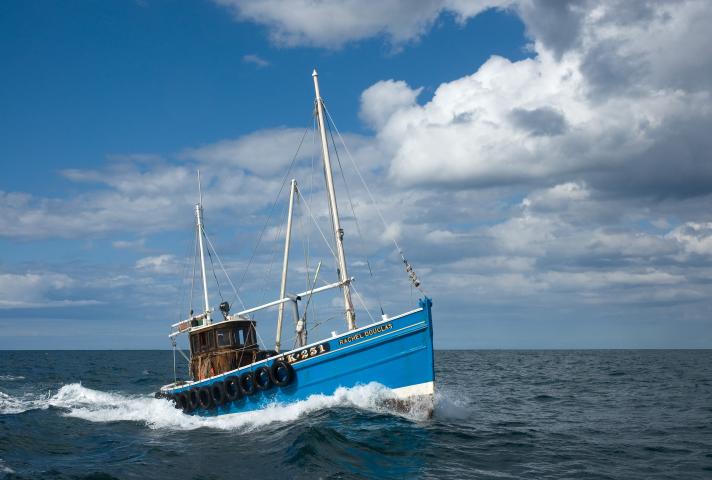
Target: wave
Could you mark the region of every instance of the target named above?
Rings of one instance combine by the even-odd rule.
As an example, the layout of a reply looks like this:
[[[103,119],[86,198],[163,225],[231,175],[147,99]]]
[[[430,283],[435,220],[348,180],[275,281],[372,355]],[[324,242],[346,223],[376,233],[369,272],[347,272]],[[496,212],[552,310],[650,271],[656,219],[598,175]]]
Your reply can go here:
[[[47,402],[49,398],[49,394],[34,396],[27,394],[20,398],[12,396],[2,392],[0,392],[0,414],[17,414],[36,409],[45,409],[50,406]]]
[[[84,387],[79,382],[62,386],[56,394],[32,399],[17,399],[0,392],[0,414],[20,413],[33,409],[44,409],[52,407],[62,410],[62,415],[97,422],[133,421],[142,423],[153,429],[191,430],[201,428],[211,428],[223,430],[251,430],[275,422],[290,422],[316,411],[338,407],[351,407],[373,412],[398,415],[414,421],[425,420],[429,412],[425,405],[413,404],[408,411],[398,411],[388,406],[394,395],[390,389],[376,383],[346,388],[339,388],[331,395],[313,395],[304,400],[286,404],[271,404],[261,410],[213,417],[203,417],[187,415],[174,407],[172,402],[147,396],[105,392]],[[446,411],[451,409],[450,403],[446,403]]]
[[[11,381],[22,380],[26,378],[24,376],[4,375],[0,375],[0,381]]]
[[[472,409],[470,405],[471,401],[467,395],[447,389],[437,389],[435,393],[434,404],[434,415],[437,419],[448,420],[463,420],[472,416]]]
[[[15,472],[14,470],[9,467],[4,463],[3,459],[0,458],[0,474],[3,478],[7,475],[14,474]]]

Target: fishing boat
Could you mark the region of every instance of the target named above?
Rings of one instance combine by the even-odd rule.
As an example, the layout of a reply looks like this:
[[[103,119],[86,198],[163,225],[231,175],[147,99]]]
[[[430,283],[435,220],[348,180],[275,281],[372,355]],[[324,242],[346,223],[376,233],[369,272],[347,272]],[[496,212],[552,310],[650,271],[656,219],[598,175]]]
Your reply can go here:
[[[191,415],[212,416],[253,411],[270,405],[296,402],[317,394],[331,395],[340,387],[353,387],[374,383],[386,387],[388,402],[406,408],[414,404],[432,414],[434,383],[431,300],[424,293],[412,310],[390,316],[382,312],[380,319],[359,326],[352,298],[353,278],[349,276],[344,245],[344,232],[339,214],[326,129],[325,106],[319,90],[318,75],[315,69],[312,75],[315,92],[314,116],[321,145],[321,155],[333,241],[331,252],[335,258],[337,282],[317,286],[316,280],[322,263],[317,265],[313,283],[304,291],[295,294],[286,292],[294,201],[298,191],[296,180],[291,180],[279,297],[273,301],[232,313],[230,303],[223,301],[218,306],[218,315],[210,304],[206,266],[206,253],[212,245],[204,232],[202,192],[194,209],[196,234],[196,262],[200,265],[203,311],[196,313],[191,310],[188,317],[174,324],[169,336],[175,349],[177,336],[187,335],[190,353],[184,356],[188,362],[190,379],[176,381],[161,388],[156,395],[173,401],[176,407]],[[312,297],[338,289],[343,303],[343,331],[332,331],[330,336],[309,342],[307,314]],[[271,350],[259,342],[255,312],[277,310],[275,343]],[[288,310],[293,318],[294,343],[286,349],[282,344],[282,334]],[[420,282],[399,246],[394,240],[412,287],[420,288]]]

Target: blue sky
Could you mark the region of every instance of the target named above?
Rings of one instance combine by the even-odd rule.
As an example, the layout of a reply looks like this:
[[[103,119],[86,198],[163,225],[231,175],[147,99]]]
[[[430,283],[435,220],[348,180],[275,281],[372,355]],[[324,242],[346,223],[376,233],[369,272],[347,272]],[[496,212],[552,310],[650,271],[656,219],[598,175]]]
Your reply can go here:
[[[673,8],[668,3],[582,2],[572,6],[532,0],[458,3],[447,1],[383,1],[364,12],[358,2],[344,0],[324,3],[268,1],[145,2],[6,3],[1,7],[0,154],[0,348],[165,348],[167,327],[187,311],[185,273],[190,250],[196,168],[205,172],[208,230],[235,283],[242,274],[303,132],[312,123],[312,67],[318,67],[325,101],[390,225],[384,230],[346,158],[342,159],[365,238],[357,238],[354,220],[346,213],[347,247],[357,278],[368,277],[365,258],[375,267],[377,280],[364,279],[361,287],[367,308],[377,313],[379,300],[391,315],[410,307],[415,301],[391,247],[390,236],[402,244],[435,304],[437,348],[561,348],[712,347],[712,239],[710,138],[712,61],[706,24],[712,14],[706,2],[686,1]],[[282,196],[241,290],[248,304],[271,299],[278,291],[273,252],[280,246],[279,226],[286,196]],[[322,188],[313,184],[314,139],[310,130],[293,170],[323,227],[328,229]],[[342,328],[329,298],[320,307],[325,331]],[[311,261],[329,261],[327,250],[314,241]],[[272,337],[272,312],[259,319],[266,339]],[[342,211],[349,210],[342,186]]]

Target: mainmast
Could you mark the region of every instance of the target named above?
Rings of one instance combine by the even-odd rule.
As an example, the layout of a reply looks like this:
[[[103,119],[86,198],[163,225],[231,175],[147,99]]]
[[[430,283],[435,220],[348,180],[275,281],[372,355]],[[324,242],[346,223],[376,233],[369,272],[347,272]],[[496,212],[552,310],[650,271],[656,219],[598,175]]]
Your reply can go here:
[[[201,275],[203,290],[204,304],[206,319],[206,324],[211,324],[211,319],[208,294],[205,258],[203,237],[204,231],[203,232],[202,203],[202,194],[200,182],[200,173],[198,169],[199,202],[195,206],[196,226],[199,245],[201,268]]]
[[[316,107],[321,140],[327,191],[336,247],[339,280],[342,284],[342,292],[344,297],[345,311],[345,316],[349,330],[356,329],[355,316],[351,295],[344,250],[343,242],[344,230],[341,228],[333,179],[326,133],[325,125],[323,101],[320,95],[318,80],[318,74],[315,68],[312,75],[314,83],[316,98]]]
[[[291,179],[291,183],[288,213],[288,218],[285,241],[281,281],[279,298],[284,298],[286,294],[286,288],[291,234],[294,199],[297,189],[297,184],[295,179]],[[275,351],[279,352],[281,347],[281,337],[284,312],[284,303],[280,303],[278,309],[277,330],[276,334]]]

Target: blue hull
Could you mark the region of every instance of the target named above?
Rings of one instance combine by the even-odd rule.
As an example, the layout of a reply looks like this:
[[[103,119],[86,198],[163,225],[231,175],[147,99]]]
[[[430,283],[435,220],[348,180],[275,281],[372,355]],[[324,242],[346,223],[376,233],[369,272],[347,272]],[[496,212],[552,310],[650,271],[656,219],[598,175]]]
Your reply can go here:
[[[434,378],[431,302],[427,297],[419,301],[419,309],[341,334],[248,366],[191,384],[172,388],[164,387],[163,393],[171,395],[185,392],[192,388],[207,386],[223,381],[229,376],[238,375],[265,365],[269,366],[277,359],[284,359],[292,365],[295,377],[289,385],[282,387],[273,386],[265,391],[257,391],[252,395],[209,409],[196,408],[191,414],[211,416],[252,411],[276,402],[283,404],[303,400],[314,394],[332,394],[338,387],[349,387],[376,382],[390,388],[400,397],[432,395]]]

